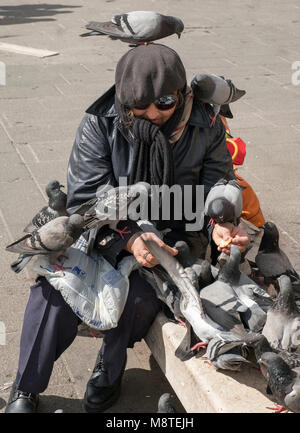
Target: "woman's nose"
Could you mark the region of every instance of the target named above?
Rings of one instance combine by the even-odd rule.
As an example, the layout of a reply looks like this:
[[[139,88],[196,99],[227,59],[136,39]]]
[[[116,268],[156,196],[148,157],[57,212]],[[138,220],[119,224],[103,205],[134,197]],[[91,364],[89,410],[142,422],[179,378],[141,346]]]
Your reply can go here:
[[[144,114],[144,116],[148,118],[150,120],[156,119],[157,118],[159,114],[159,110],[157,108],[154,103],[151,103]]]

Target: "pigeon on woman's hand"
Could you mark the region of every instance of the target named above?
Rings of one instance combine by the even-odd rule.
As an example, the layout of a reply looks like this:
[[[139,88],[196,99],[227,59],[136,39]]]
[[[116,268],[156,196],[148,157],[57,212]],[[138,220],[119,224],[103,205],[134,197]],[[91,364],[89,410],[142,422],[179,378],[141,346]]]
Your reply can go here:
[[[237,89],[235,85],[232,82],[232,81],[223,77],[212,74],[198,74],[192,79],[191,86],[194,92],[195,97],[201,101],[207,103],[212,104],[215,115],[211,122],[211,126],[213,126],[215,122],[217,116],[220,111],[221,106],[225,105],[228,106],[232,102],[236,101],[245,95],[246,91]],[[227,107],[228,112],[229,107]]]
[[[84,222],[83,217],[77,214],[74,214],[69,217],[65,216],[57,217],[33,232],[29,233],[6,247],[6,251],[22,254],[26,261],[36,255],[48,255],[50,259],[50,262],[55,262],[56,258],[60,255],[78,239],[83,232],[83,228]]]
[[[268,340],[272,347],[287,350],[295,349],[300,346],[300,313],[296,303],[290,278],[283,274],[278,280],[280,291],[277,298],[267,313],[267,319],[264,327],[262,333]]]
[[[279,412],[285,409],[285,408],[296,413],[300,413],[300,368],[291,369],[287,363],[277,354],[272,352],[265,352],[258,361],[259,364],[263,366],[266,372],[266,376],[268,381],[268,387],[267,391],[270,391],[280,406],[276,411]]]
[[[92,30],[92,33],[97,32],[100,34],[108,35],[112,39],[118,39],[124,42],[132,44],[149,43],[153,41],[161,39],[171,35],[176,34],[180,37],[184,27],[182,20],[176,17],[164,15],[153,11],[133,11],[131,12],[122,14],[114,15],[110,22],[91,22],[86,25],[87,29]],[[87,36],[90,35],[86,33],[80,36]]]
[[[217,223],[223,223],[230,222],[237,225],[243,209],[242,188],[235,179],[229,180],[221,179],[210,189],[205,202],[205,215],[207,215]]]
[[[63,186],[56,180],[51,180],[46,187],[46,193],[49,198],[48,205],[44,206],[32,219],[30,223],[22,230],[26,233],[30,233],[39,228],[50,221],[60,216],[66,216],[67,214],[66,208],[67,196],[61,189]],[[30,259],[30,257],[25,258],[21,253],[18,258],[18,259],[11,263],[11,268],[14,272],[19,273],[26,265]]]

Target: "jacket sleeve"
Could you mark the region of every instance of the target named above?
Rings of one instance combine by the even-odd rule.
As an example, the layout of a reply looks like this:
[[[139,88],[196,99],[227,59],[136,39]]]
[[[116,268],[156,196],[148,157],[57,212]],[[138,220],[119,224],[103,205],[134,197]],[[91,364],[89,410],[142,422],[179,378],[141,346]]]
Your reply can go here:
[[[86,114],[78,128],[68,164],[67,179],[68,190],[67,191],[67,210],[70,214],[75,213],[78,208],[87,201],[95,197],[102,186],[109,185],[116,187],[118,184],[114,176],[112,167],[110,146],[107,140],[106,129],[105,124],[94,115]],[[98,233],[95,245],[100,249],[104,257],[114,264],[118,255],[125,246],[130,237],[140,229],[136,223],[132,221],[120,221],[116,228],[120,231],[116,232],[106,226],[102,229]]]
[[[200,184],[204,185],[205,193],[205,199],[210,189],[219,179],[224,178],[228,180],[235,179],[232,160],[231,156],[226,144],[225,129],[221,120],[218,115],[214,127],[208,129],[208,136],[206,152],[203,162],[203,167],[200,176]]]

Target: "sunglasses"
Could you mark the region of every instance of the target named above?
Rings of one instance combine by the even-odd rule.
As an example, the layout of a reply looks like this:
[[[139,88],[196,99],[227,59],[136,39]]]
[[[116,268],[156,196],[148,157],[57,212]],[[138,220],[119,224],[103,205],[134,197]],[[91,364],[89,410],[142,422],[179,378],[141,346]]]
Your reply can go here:
[[[165,95],[154,101],[154,104],[158,110],[165,111],[172,109],[176,104],[178,99],[177,95],[171,94],[169,95]],[[137,105],[133,108],[140,110],[144,110],[148,108],[151,104],[146,104],[144,105]]]

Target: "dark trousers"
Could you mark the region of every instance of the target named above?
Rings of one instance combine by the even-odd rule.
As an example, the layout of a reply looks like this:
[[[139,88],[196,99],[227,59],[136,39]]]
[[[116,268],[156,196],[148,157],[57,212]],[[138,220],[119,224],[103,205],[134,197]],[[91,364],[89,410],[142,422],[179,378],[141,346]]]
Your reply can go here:
[[[25,392],[40,393],[47,388],[55,361],[71,344],[77,335],[77,327],[80,321],[70,307],[64,300],[61,294],[50,285],[45,278],[41,277],[31,288],[31,292],[25,312],[20,345],[20,353],[18,370],[16,378],[16,384],[18,389]],[[110,384],[117,379],[125,363],[127,347],[133,347],[134,343],[141,340],[147,333],[156,315],[161,308],[161,303],[157,298],[151,286],[135,271],[130,276],[130,286],[127,301],[117,327],[105,332],[101,352],[103,356],[104,365],[107,370]]]

